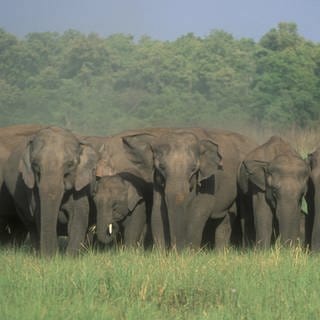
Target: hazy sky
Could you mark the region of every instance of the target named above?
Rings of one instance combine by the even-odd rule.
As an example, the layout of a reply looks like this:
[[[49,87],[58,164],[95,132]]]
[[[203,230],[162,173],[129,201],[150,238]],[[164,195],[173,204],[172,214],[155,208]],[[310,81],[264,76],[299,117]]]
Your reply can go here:
[[[279,22],[297,22],[299,33],[306,38],[320,43],[320,0],[0,0],[0,26],[8,32],[21,36],[31,32],[55,31],[62,32],[69,29],[74,29],[87,33],[94,32],[104,36],[116,33],[131,34],[138,38],[142,35],[147,35],[154,39],[165,40],[172,40],[191,31],[198,36],[206,36],[211,30],[221,29],[233,34],[236,38],[247,37],[257,40],[272,28],[276,27]]]

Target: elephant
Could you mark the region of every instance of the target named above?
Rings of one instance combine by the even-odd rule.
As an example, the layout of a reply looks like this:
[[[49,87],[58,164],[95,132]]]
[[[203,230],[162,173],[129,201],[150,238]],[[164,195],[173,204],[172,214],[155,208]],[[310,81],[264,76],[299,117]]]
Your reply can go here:
[[[137,188],[129,181],[125,179],[125,175],[116,174],[111,176],[104,176],[98,179],[93,197],[93,201],[95,206],[96,216],[96,230],[97,238],[100,243],[107,244],[117,239],[121,234],[121,240],[125,246],[137,246],[143,238],[146,224],[146,210],[142,195],[139,194]]]
[[[0,144],[5,148],[10,151],[19,143],[21,142],[27,137],[34,134],[45,126],[37,124],[18,124],[20,125],[15,125],[3,127],[0,128]]]
[[[93,211],[96,212],[96,223],[97,237],[100,242],[106,243],[115,237],[116,231],[120,231],[121,237],[124,245],[129,246],[143,245],[146,247],[150,247],[152,243],[150,224],[150,219],[152,203],[152,182],[131,160],[128,154],[123,147],[122,138],[124,135],[136,133],[140,132],[140,129],[121,132],[112,136],[83,136],[80,138],[91,144],[99,154],[100,158],[97,165],[96,176],[97,182],[96,191],[93,197]],[[110,207],[114,203],[118,209],[111,215]],[[113,231],[113,237],[110,237],[109,231],[111,223]],[[120,191],[115,193],[113,189]]]
[[[19,245],[23,243],[26,238],[28,231],[19,216],[16,209],[13,201],[4,185],[3,169],[13,149],[27,137],[41,129],[42,125],[14,125],[12,126],[4,127],[0,128],[0,243],[5,244],[9,243]]]
[[[253,216],[255,231],[255,241],[257,246],[263,248],[269,248],[271,244],[272,240],[280,236],[281,243],[286,244],[296,243],[299,241],[300,225],[302,219],[301,206],[303,198],[307,191],[307,185],[310,169],[308,163],[292,148],[290,144],[278,136],[272,136],[270,139],[250,152],[243,161],[239,171],[238,179],[241,190],[252,197]]]
[[[62,211],[67,219],[68,244],[66,252],[75,255],[81,248],[81,244],[84,240],[88,226],[89,216],[89,196],[92,192],[95,181],[95,172],[98,159],[98,154],[88,143],[81,141],[69,130],[52,126],[40,128],[41,129],[25,138],[11,153],[3,168],[3,186],[11,197],[19,216],[29,232],[31,240],[42,256],[51,256],[56,252],[58,247],[57,240],[59,232],[59,219]]]
[[[207,130],[200,128],[156,128],[152,130],[147,130],[122,136],[123,145],[132,164],[136,166],[153,184],[153,204],[151,218],[151,226],[154,243],[159,248],[175,248],[179,250],[188,247],[199,248],[202,242],[205,225],[211,218],[219,221],[215,231],[215,243],[217,247],[223,247],[228,243],[234,219],[232,214],[237,196],[237,172],[244,155],[258,145],[250,139],[240,134],[229,131],[218,129]]]
[[[320,147],[308,155],[308,160],[311,169],[306,198],[308,206],[308,214],[306,217],[306,229],[307,243],[313,251],[320,251],[320,165]]]
[[[8,195],[8,194],[2,183],[0,185],[0,206],[0,243],[3,245],[8,243],[18,245],[22,244],[25,239],[27,235],[27,230],[18,215],[13,202]],[[9,158],[10,152],[8,149],[3,146],[0,141],[0,169],[4,161],[5,161]],[[3,181],[2,173],[0,170],[0,181]]]

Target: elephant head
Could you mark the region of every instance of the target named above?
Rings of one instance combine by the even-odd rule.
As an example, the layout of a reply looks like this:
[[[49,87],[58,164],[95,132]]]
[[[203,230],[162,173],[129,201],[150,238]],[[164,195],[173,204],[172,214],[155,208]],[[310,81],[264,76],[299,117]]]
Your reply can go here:
[[[246,186],[245,191],[248,191],[248,187],[250,183],[259,191],[265,193],[265,199],[277,219],[282,243],[296,240],[299,235],[299,228],[301,216],[301,206],[303,198],[307,191],[307,184],[310,170],[308,164],[300,157],[296,154],[288,152],[287,153],[278,155],[271,161],[244,160],[240,170],[240,185]]]
[[[143,198],[138,193],[135,187],[129,182],[124,179],[119,175],[114,175],[112,176],[102,176],[97,182],[93,199],[95,204],[97,214],[96,227],[98,240],[103,243],[106,244],[112,241],[119,229],[118,223],[132,213],[137,205]]]
[[[73,192],[81,192],[84,188],[93,184],[95,180],[95,168],[98,158],[97,153],[88,145],[79,141],[70,131],[55,127],[49,127],[41,130],[28,141],[25,147],[19,166],[19,170],[26,186],[33,191],[32,193],[37,200],[36,217],[40,235],[40,250],[41,254],[53,254],[57,247],[57,236],[56,232],[58,216],[63,197],[68,191]]]
[[[162,204],[158,204],[155,199],[153,211],[157,209],[154,206],[165,207],[169,226],[171,246],[184,247],[184,235],[187,229],[189,210],[190,204],[200,190],[199,186],[210,185],[204,181],[212,180],[217,170],[222,168],[221,156],[218,150],[218,145],[213,141],[209,139],[199,140],[196,135],[191,132],[180,130],[182,131],[171,131],[164,133],[157,137],[150,136],[149,134],[141,134],[123,137],[124,146],[131,156],[132,162],[139,167],[140,170],[144,170],[153,175],[154,197],[160,196]],[[209,192],[215,193],[212,188]]]

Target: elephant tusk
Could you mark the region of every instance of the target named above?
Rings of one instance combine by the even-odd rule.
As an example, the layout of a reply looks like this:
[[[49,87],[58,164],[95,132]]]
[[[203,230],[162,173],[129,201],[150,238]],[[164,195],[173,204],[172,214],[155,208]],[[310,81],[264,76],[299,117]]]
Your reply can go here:
[[[109,233],[111,236],[112,232],[112,224],[109,224],[108,227]]]

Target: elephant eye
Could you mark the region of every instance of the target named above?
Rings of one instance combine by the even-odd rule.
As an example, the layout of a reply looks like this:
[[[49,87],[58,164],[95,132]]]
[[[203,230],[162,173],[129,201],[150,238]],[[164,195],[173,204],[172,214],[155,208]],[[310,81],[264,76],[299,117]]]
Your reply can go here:
[[[118,208],[118,204],[119,203],[115,202],[113,203],[112,204],[112,209],[115,210]]]
[[[66,161],[65,168],[66,173],[71,171],[72,170],[76,167],[76,162],[73,160],[71,160],[67,162]]]
[[[69,177],[70,175],[69,171],[68,173],[67,171],[65,174],[64,172],[64,177],[65,179]]]

